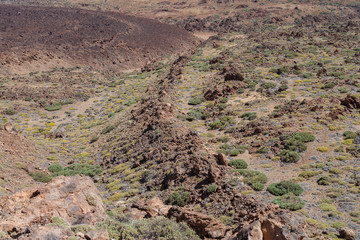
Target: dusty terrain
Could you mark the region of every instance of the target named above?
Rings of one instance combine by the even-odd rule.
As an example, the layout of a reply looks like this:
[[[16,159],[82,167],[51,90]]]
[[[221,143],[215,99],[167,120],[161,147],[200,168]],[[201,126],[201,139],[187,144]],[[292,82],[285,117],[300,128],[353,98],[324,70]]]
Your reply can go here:
[[[102,12],[60,8],[46,8],[0,5],[0,12],[1,26],[0,51],[2,52],[0,60],[2,73],[22,73],[43,70],[48,70],[58,67],[68,67],[82,65],[91,66],[106,70],[116,70],[142,67],[145,63],[159,59],[159,57],[181,51],[198,43],[196,38],[184,30],[148,19],[132,17],[118,13]]]
[[[62,239],[309,239],[355,240],[360,238],[360,118],[360,35],[359,4],[349,1],[130,1],[10,1],[2,0],[0,6],[2,28],[0,39],[1,58],[0,93],[0,166],[0,238],[19,239],[55,237]],[[89,197],[83,188],[91,189]],[[60,206],[69,203],[67,210]]]

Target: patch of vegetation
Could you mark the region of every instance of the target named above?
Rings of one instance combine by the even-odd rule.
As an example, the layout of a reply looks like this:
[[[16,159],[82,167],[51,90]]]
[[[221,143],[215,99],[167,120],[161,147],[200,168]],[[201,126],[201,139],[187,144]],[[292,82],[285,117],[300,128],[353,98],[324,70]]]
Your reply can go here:
[[[70,99],[68,100],[61,101],[45,106],[45,110],[50,111],[56,111],[61,109],[62,107],[63,106],[68,104],[72,104],[73,102],[74,101]]]
[[[329,150],[329,148],[327,147],[321,146],[317,148],[317,151],[322,152],[328,152]]]
[[[299,177],[306,179],[310,179],[310,178],[320,174],[321,172],[322,171],[317,171],[308,170],[301,172],[299,175]]]
[[[317,181],[318,184],[321,185],[330,185],[332,182],[330,177],[328,176],[321,176]]]
[[[288,163],[295,163],[299,161],[300,160],[300,156],[299,153],[298,153],[294,151],[286,150],[282,150],[282,152],[280,152],[280,156],[282,161]]]
[[[336,222],[331,223],[331,225],[329,225],[333,228],[338,229],[345,227],[347,227],[347,224],[343,222],[339,221],[334,221]]]
[[[233,166],[237,169],[245,169],[249,166],[248,165],[243,159],[234,159],[229,162],[229,166]]]
[[[71,230],[76,234],[80,232],[85,234],[92,231],[96,230],[97,229],[93,226],[84,224],[81,224],[77,225],[71,226]]]
[[[171,239],[178,240],[182,239],[195,240],[200,240],[200,239],[193,230],[189,228],[187,224],[183,223],[182,222],[178,223],[174,220],[163,217],[158,217],[146,219],[135,221],[136,220],[131,220],[131,216],[121,215],[117,215],[109,218],[97,225],[100,228],[106,228],[109,234],[110,239]]]
[[[189,200],[189,194],[183,187],[179,187],[175,192],[172,192],[166,201],[166,204],[171,205],[176,205],[182,207],[183,207],[188,204]]]
[[[246,112],[244,113],[239,117],[243,118],[247,120],[253,120],[257,118],[257,116],[256,112]]]
[[[244,178],[244,182],[257,191],[263,190],[264,186],[268,179],[267,179],[266,175],[260,172],[251,170],[242,169],[238,169],[237,172],[239,172]]]
[[[216,129],[223,130],[229,125],[234,123],[234,121],[232,116],[224,116],[220,118],[221,119],[210,123],[209,122],[209,126],[208,124],[210,130],[214,130]]]
[[[293,134],[292,138],[294,139],[305,143],[314,141],[316,139],[315,136],[314,137],[311,133],[305,132],[298,132],[294,134]]]
[[[208,186],[206,190],[207,190],[208,193],[212,193],[216,191],[217,189],[217,185],[216,184],[212,184]]]
[[[300,152],[304,152],[307,148],[305,144],[305,143],[314,141],[315,137],[309,133],[307,132],[298,132],[293,134],[291,138],[287,141],[285,145],[285,149],[280,152],[279,155],[282,161],[284,162],[291,163],[295,163],[299,161],[300,160],[300,156],[299,154]],[[288,137],[288,135],[283,135],[279,138],[286,140]]]
[[[288,209],[294,211],[301,209],[305,206],[305,202],[301,200],[301,198],[297,196],[292,193],[287,193],[287,194],[277,197],[273,200],[273,203],[279,205],[280,208],[284,209]]]
[[[57,167],[56,171],[54,172],[53,173],[52,177],[59,176],[72,176],[81,174],[84,175],[88,176],[93,177],[96,175],[100,174],[103,170],[99,165],[95,165],[85,164],[76,163],[65,167],[61,169]],[[52,165],[49,166],[49,167],[50,168]]]
[[[29,174],[35,181],[47,183],[48,182],[53,178],[47,174],[43,172],[30,172]]]
[[[202,98],[193,98],[189,100],[188,104],[191,105],[196,105],[200,104],[205,100]]]
[[[351,131],[345,131],[343,134],[344,138],[347,139],[355,139],[357,136],[357,134]]]
[[[191,109],[193,110],[189,111],[186,117],[187,122],[188,121],[192,121],[198,119],[205,120],[208,116],[209,114],[202,109]]]
[[[53,226],[66,227],[70,225],[64,220],[58,217],[54,217],[52,220],[52,222],[48,225]]]
[[[15,109],[11,108],[7,108],[6,110],[5,108],[5,114],[8,115],[15,115],[16,113]]]
[[[30,173],[30,176],[32,176],[34,180],[41,182],[48,182],[53,178],[59,176],[72,176],[81,174],[84,175],[88,176],[93,177],[98,174],[100,174],[103,170],[100,166],[96,165],[84,164],[75,163],[77,164],[73,164],[66,167],[62,167],[62,166],[58,164],[54,164],[50,165],[48,169],[52,174],[50,175],[43,172],[34,172]]]
[[[290,192],[298,196],[303,192],[303,190],[301,186],[291,181],[280,181],[282,182],[270,184],[267,190],[274,195],[279,196],[285,195],[286,194]]]
[[[101,132],[101,134],[106,134],[110,132],[116,128],[114,125],[108,125],[110,126],[106,126]]]

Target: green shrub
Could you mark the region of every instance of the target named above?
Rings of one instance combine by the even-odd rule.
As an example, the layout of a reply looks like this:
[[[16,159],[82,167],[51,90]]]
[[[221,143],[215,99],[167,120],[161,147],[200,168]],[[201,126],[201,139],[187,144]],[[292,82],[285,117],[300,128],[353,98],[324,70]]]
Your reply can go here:
[[[260,191],[264,189],[264,184],[263,184],[259,182],[255,182],[251,187],[256,191]]]
[[[282,182],[270,184],[267,190],[274,195],[279,196],[285,195],[286,194],[290,192],[298,196],[303,192],[303,190],[301,186],[291,181],[280,181]]]
[[[72,176],[80,174],[92,177],[96,175],[101,173],[104,170],[99,166],[98,165],[82,164],[77,163],[68,166],[64,168],[63,169],[62,171],[54,172],[54,175],[53,173],[52,177],[61,176],[61,175],[66,176]]]
[[[191,109],[193,110],[189,111],[186,117],[187,122],[188,121],[192,121],[196,119],[200,119],[205,120],[208,116],[210,114],[206,113],[203,109]]]
[[[220,111],[225,109],[227,105],[224,103],[218,103],[216,106],[216,108],[220,110]]]
[[[70,225],[64,220],[58,217],[54,217],[52,220],[52,222],[48,225],[53,226],[66,227]]]
[[[293,138],[291,138],[285,146],[285,149],[292,151],[298,152],[302,152],[306,151],[307,147],[303,141],[297,140]]]
[[[116,128],[114,125],[110,125],[106,127],[101,131],[101,134],[106,134],[110,132]]]
[[[267,181],[268,180],[265,174],[262,173],[257,171],[242,169],[238,169],[237,172],[239,172],[244,178],[244,182],[249,185],[255,190],[262,190],[261,185],[256,183],[258,183],[265,184]],[[256,188],[258,189],[255,189]]]
[[[269,150],[267,147],[263,146],[261,146],[261,147],[257,149],[256,153],[263,154],[267,153]]]
[[[301,76],[304,78],[310,78],[312,75],[313,74],[308,72],[306,73],[305,73]]]
[[[94,136],[94,138],[93,136],[89,142],[91,144],[96,142],[99,138],[99,136]]]
[[[325,88],[330,89],[334,88],[337,84],[338,83],[333,82],[329,82],[325,84],[324,87]]]
[[[346,88],[342,87],[341,87],[337,90],[341,93],[348,93],[348,90]]]
[[[35,181],[42,182],[46,183],[50,181],[52,178],[51,176],[43,172],[31,172],[29,173],[30,175]]]
[[[243,113],[240,117],[248,120],[252,120],[256,119],[257,115],[255,112],[247,112]]]
[[[197,105],[202,103],[203,101],[203,99],[201,98],[193,98],[189,100],[188,104],[191,105]]]
[[[10,239],[9,235],[5,232],[0,230],[0,239]]]
[[[57,173],[58,172],[63,171],[64,168],[60,165],[58,164],[51,164],[48,168],[49,171],[53,173]]]
[[[131,99],[124,103],[126,106],[130,106],[136,103],[137,103],[138,99],[134,98],[136,99]]]
[[[34,180],[41,182],[48,182],[53,178],[59,176],[72,176],[80,174],[92,177],[102,172],[104,170],[99,166],[97,165],[83,164],[76,163],[68,166],[67,167],[63,167],[57,164],[53,164],[49,166],[48,170],[53,173],[51,175],[41,172],[36,172],[30,173],[30,176],[32,176]]]
[[[242,145],[238,147],[238,149],[240,153],[241,154],[245,153],[245,152],[248,148],[248,146],[246,145]]]
[[[357,137],[357,134],[351,131],[345,131],[343,134],[344,138],[347,139],[353,139]]]
[[[56,103],[49,105],[45,106],[45,110],[50,111],[56,111],[61,109],[63,105],[60,103]]]
[[[289,88],[288,85],[284,84],[283,84],[279,87],[279,91],[281,92],[285,91]]]
[[[176,191],[171,193],[166,202],[166,204],[171,205],[176,205],[182,207],[183,207],[188,204],[189,200],[189,193],[183,188],[181,187],[176,190]]]
[[[239,94],[241,94],[245,92],[245,89],[243,88],[238,88],[236,92]]]
[[[217,185],[216,184],[212,184],[207,187],[207,191],[208,193],[212,193],[216,191],[217,189]]]
[[[5,114],[8,115],[15,115],[16,113],[16,111],[12,108],[8,108],[5,110]]]
[[[80,232],[86,234],[89,232],[96,230],[97,229],[93,226],[84,224],[78,224],[80,225],[75,225],[71,226],[71,230],[76,234]]]
[[[314,136],[307,132],[298,132],[293,134],[291,138],[289,139],[285,145],[285,149],[281,151],[279,155],[280,155],[281,159],[283,162],[292,163],[298,162],[300,159],[300,155],[297,153],[306,151],[307,147],[304,143],[310,142],[315,140]],[[284,134],[280,136],[280,140],[284,141],[288,139],[290,137],[286,134]]]
[[[233,166],[237,169],[245,169],[249,166],[248,165],[243,159],[234,159],[229,162],[229,166]]]
[[[221,120],[217,120],[213,122],[209,123],[209,129],[212,130],[216,129],[223,130],[229,125],[234,123],[233,118],[232,116],[224,116],[219,119]]]
[[[315,136],[314,136],[307,132],[298,132],[296,133],[291,137],[297,140],[301,141],[305,143],[314,141],[316,139]]]
[[[288,209],[294,211],[301,209],[305,206],[305,202],[301,200],[302,199],[298,197],[292,193],[288,193],[284,195],[277,197],[273,200],[273,203],[279,205],[280,208],[284,209]]]
[[[228,136],[223,136],[216,139],[218,140],[216,141],[220,142],[225,143],[229,141],[230,139],[230,137]]]
[[[309,179],[314,176],[318,175],[322,172],[321,171],[317,171],[308,170],[301,172],[299,175],[299,177],[307,179]]]
[[[326,211],[330,211],[334,212],[337,211],[337,210],[334,204],[325,202],[324,202],[319,205],[319,206],[321,210]]]
[[[347,224],[343,222],[337,221],[334,222],[330,224],[332,225],[330,225],[332,228],[339,229],[347,226]]]
[[[218,101],[221,103],[227,103],[228,101],[228,99],[226,98],[222,98]]]
[[[288,150],[282,150],[282,152],[280,154],[281,161],[288,163],[295,163],[299,161],[300,160],[300,156],[297,152]]]
[[[235,149],[231,151],[230,156],[236,156],[240,154],[240,151],[237,149]]]
[[[191,240],[200,240],[196,233],[185,223],[178,223],[174,220],[163,217],[157,217],[139,220],[131,220],[130,216],[117,216],[114,218],[109,218],[102,222],[98,224],[97,228],[106,228],[109,234],[109,239],[157,239],[162,240],[171,239],[178,240],[182,239]]]
[[[328,176],[321,176],[317,181],[318,184],[321,185],[330,185],[331,183],[331,178]]]

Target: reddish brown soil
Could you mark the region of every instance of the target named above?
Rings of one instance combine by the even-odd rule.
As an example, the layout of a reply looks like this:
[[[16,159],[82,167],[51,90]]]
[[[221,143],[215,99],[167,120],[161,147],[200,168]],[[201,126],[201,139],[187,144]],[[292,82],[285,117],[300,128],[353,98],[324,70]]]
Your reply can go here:
[[[132,67],[140,67],[150,60],[156,59],[162,56],[185,50],[197,43],[198,39],[184,30],[152,20],[124,15],[119,13],[101,12],[60,8],[14,6],[0,5],[0,72],[25,72],[37,70],[46,70],[56,67],[67,67],[77,65],[88,65],[103,69],[120,69]]]

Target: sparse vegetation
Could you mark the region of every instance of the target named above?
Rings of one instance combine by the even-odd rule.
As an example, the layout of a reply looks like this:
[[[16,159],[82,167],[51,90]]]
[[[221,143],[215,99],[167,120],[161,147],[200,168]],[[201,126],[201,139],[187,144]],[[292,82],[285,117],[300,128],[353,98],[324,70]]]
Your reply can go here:
[[[287,194],[277,197],[273,200],[273,203],[278,204],[280,208],[284,209],[288,209],[294,211],[301,209],[305,206],[305,202],[303,201],[298,197],[292,193],[287,193]]]
[[[237,169],[245,169],[249,166],[248,165],[244,160],[240,159],[234,159],[229,162],[229,166],[232,166],[236,168]]]
[[[280,181],[282,182],[270,184],[267,190],[274,195],[279,196],[281,196],[290,192],[297,196],[299,196],[303,191],[302,187],[299,185],[293,182],[289,181]]]

